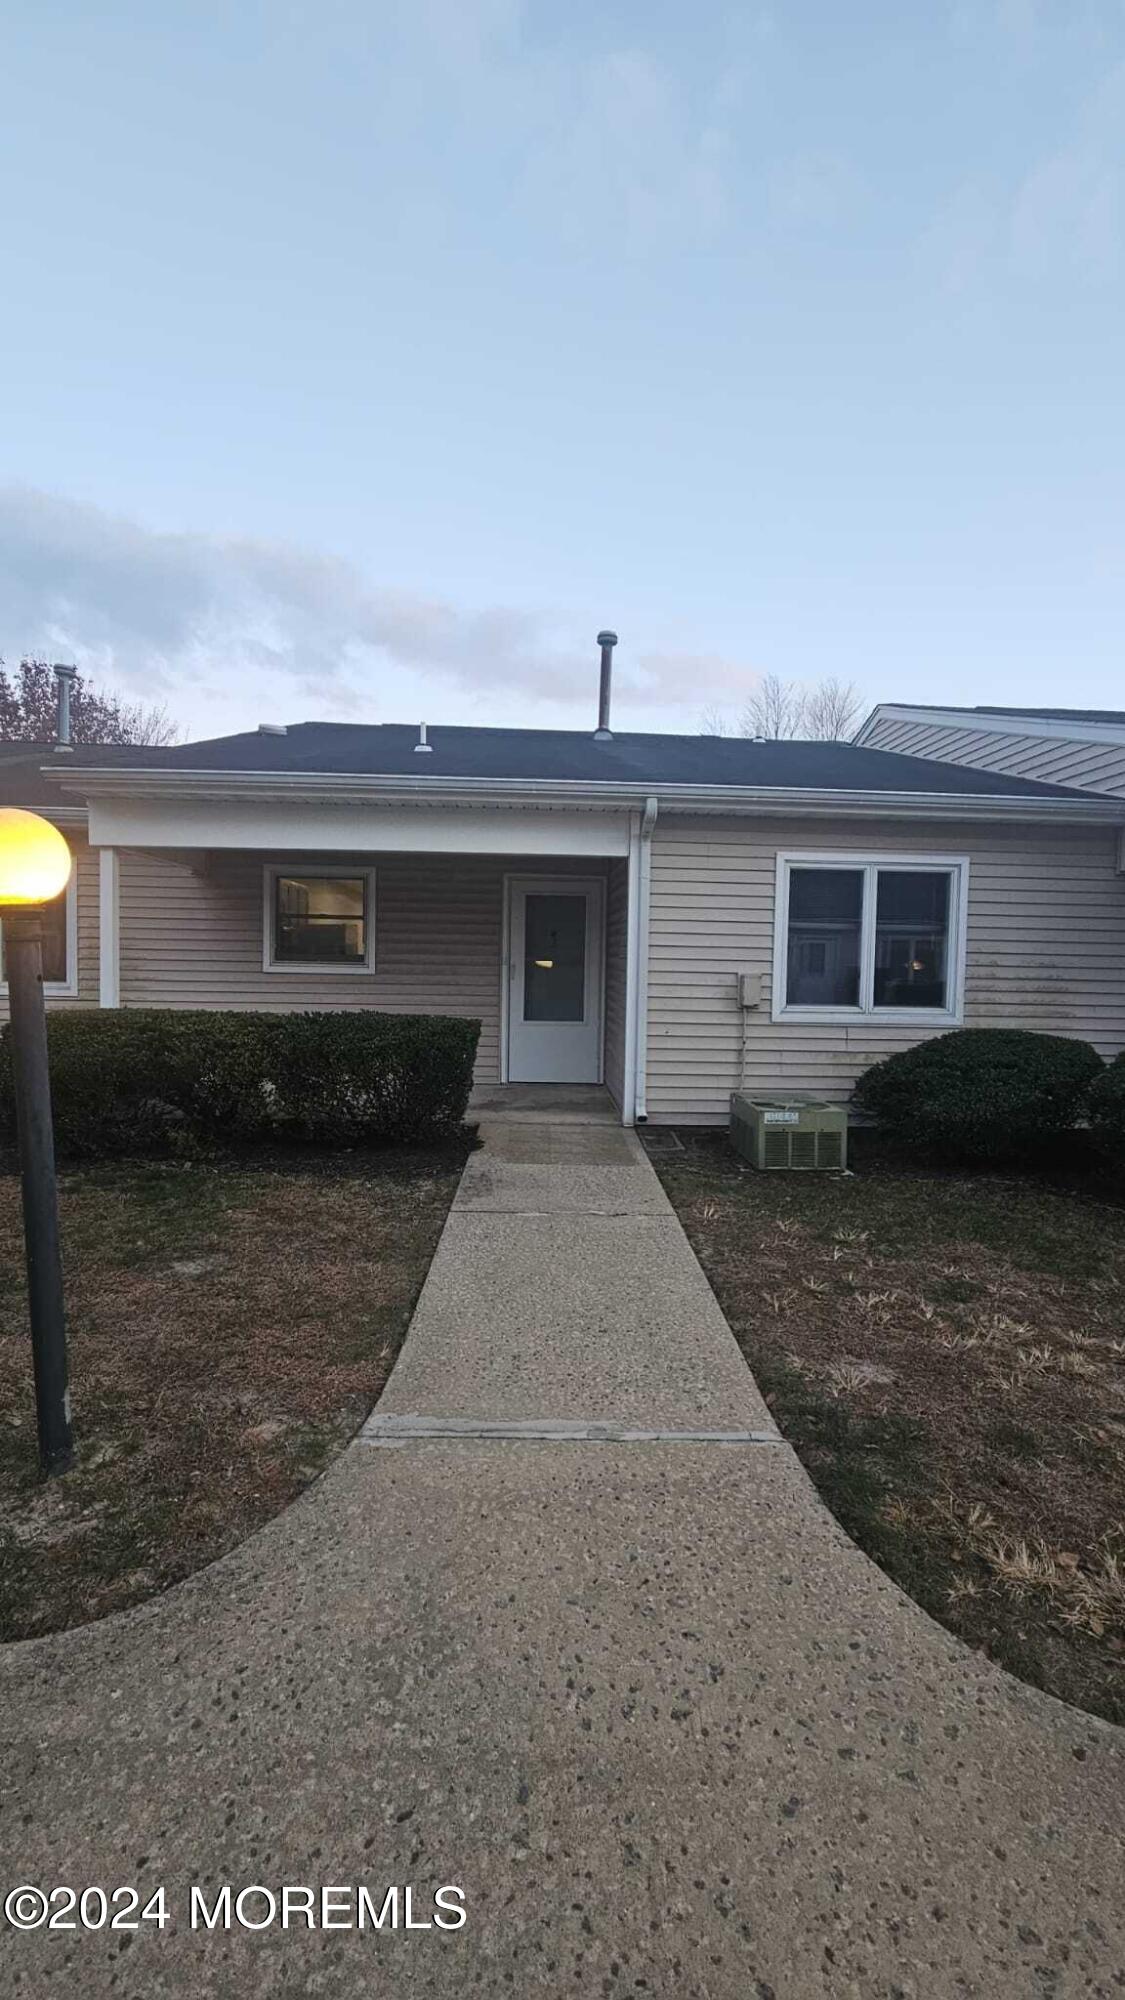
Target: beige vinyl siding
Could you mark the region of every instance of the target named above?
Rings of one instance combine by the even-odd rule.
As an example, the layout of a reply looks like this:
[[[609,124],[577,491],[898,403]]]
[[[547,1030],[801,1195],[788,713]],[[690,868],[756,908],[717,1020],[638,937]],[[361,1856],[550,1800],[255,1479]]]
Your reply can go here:
[[[623,1105],[624,1093],[626,995],[626,950],[628,879],[627,863],[619,858],[608,862],[606,897],[605,984],[604,1072],[607,1087],[619,1107]]]
[[[737,1002],[737,974],[744,970],[763,976],[764,1003],[749,1014],[744,1083],[761,1094],[792,1091],[845,1099],[862,1070],[881,1057],[936,1031],[867,1019],[845,1026],[770,1019],[776,858],[779,851],[964,855],[970,861],[965,1011],[968,1026],[1015,1026],[1088,1038],[1108,1057],[1125,1047],[1125,879],[1116,874],[1114,829],[878,822],[666,818],[658,823],[653,843],[648,1048],[648,1113],[653,1122],[723,1123],[742,1069],[742,1014]]]
[[[894,751],[1027,778],[1034,781],[1102,792],[1125,798],[1125,744],[1086,741],[1073,738],[1008,733],[888,717],[879,719],[863,740],[865,747]]]
[[[380,855],[350,856],[215,855],[197,871],[166,852],[121,851],[121,1004],[271,1010],[357,1008],[473,1016],[482,1022],[475,1080],[486,1084],[499,1078],[504,875],[543,872],[542,866],[513,857]],[[314,871],[328,862],[374,868],[375,958],[372,972],[264,971],[263,966],[263,863]],[[549,872],[599,873],[588,864],[552,861]]]
[[[74,855],[77,937],[78,994],[64,995],[47,993],[47,1007],[64,1009],[97,1006],[99,1002],[99,861],[97,851],[91,848],[82,835],[66,835]],[[0,990],[0,1021],[8,1017],[8,1003],[6,992]]]

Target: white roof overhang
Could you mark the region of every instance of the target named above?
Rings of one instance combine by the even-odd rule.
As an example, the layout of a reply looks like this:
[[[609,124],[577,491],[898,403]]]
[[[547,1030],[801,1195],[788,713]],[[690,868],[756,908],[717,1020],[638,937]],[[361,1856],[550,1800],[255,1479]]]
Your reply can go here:
[[[222,807],[271,803],[333,808],[391,806],[397,810],[440,809],[445,812],[520,810],[549,814],[631,813],[640,810],[651,796],[656,798],[661,814],[850,814],[941,819],[1005,819],[1119,823],[1125,820],[1125,800],[1077,792],[1044,793],[895,791],[870,789],[594,782],[563,779],[487,779],[341,774],[73,768],[58,776],[69,793],[81,793],[91,809],[143,804],[213,806],[219,819]]]

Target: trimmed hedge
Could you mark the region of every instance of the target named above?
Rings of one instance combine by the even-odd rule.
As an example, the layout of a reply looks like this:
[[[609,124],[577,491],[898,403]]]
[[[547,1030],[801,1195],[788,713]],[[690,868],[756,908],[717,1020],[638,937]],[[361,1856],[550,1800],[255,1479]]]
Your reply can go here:
[[[1097,1142],[1103,1151],[1119,1164],[1125,1164],[1125,1057],[1119,1056],[1106,1066],[1095,1080],[1088,1097],[1088,1112],[1091,1129]]]
[[[857,1082],[855,1100],[900,1147],[918,1154],[952,1163],[985,1165],[1043,1158],[1057,1138],[1073,1126],[1104,1064],[1088,1042],[1019,1030],[968,1029],[955,1031],[906,1049],[873,1066]]]
[[[53,1012],[47,1017],[54,1120],[59,1151],[77,1158],[176,1149],[222,1140],[236,1143],[299,1140],[330,1146],[428,1139],[456,1130],[466,1111],[480,1022],[449,1017],[352,1012],[265,1013],[126,1008],[101,1012]],[[0,1035],[0,1133],[14,1140],[14,1100],[7,1028]]]

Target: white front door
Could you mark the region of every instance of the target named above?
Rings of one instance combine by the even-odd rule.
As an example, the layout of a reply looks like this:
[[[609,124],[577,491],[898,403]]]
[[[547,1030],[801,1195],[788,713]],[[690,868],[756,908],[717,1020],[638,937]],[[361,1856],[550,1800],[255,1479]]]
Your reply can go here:
[[[508,1081],[519,1082],[598,1083],[601,1078],[603,921],[603,882],[591,878],[546,877],[509,877],[508,947]]]

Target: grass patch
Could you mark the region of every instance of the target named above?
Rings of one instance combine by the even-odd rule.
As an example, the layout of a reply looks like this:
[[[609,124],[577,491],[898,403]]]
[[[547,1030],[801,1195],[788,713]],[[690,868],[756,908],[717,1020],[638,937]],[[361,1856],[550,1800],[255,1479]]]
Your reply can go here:
[[[69,1171],[59,1180],[78,1464],[66,1477],[42,1484],[38,1477],[18,1181],[0,1176],[0,1638],[15,1639],[85,1622],[164,1589],[227,1550],[291,1500],[337,1453],[377,1399],[398,1351],[460,1174],[465,1149],[460,1145],[419,1151],[173,1163],[118,1164]]]
[[[986,1175],[959,1176],[900,1169],[859,1146],[860,1171],[849,1177],[758,1174],[742,1165],[721,1136],[684,1133],[684,1151],[654,1162],[767,1399],[829,1506],[855,1540],[935,1617],[1026,1680],[1116,1722],[1125,1715],[1125,1208],[1090,1198],[1089,1189]]]

